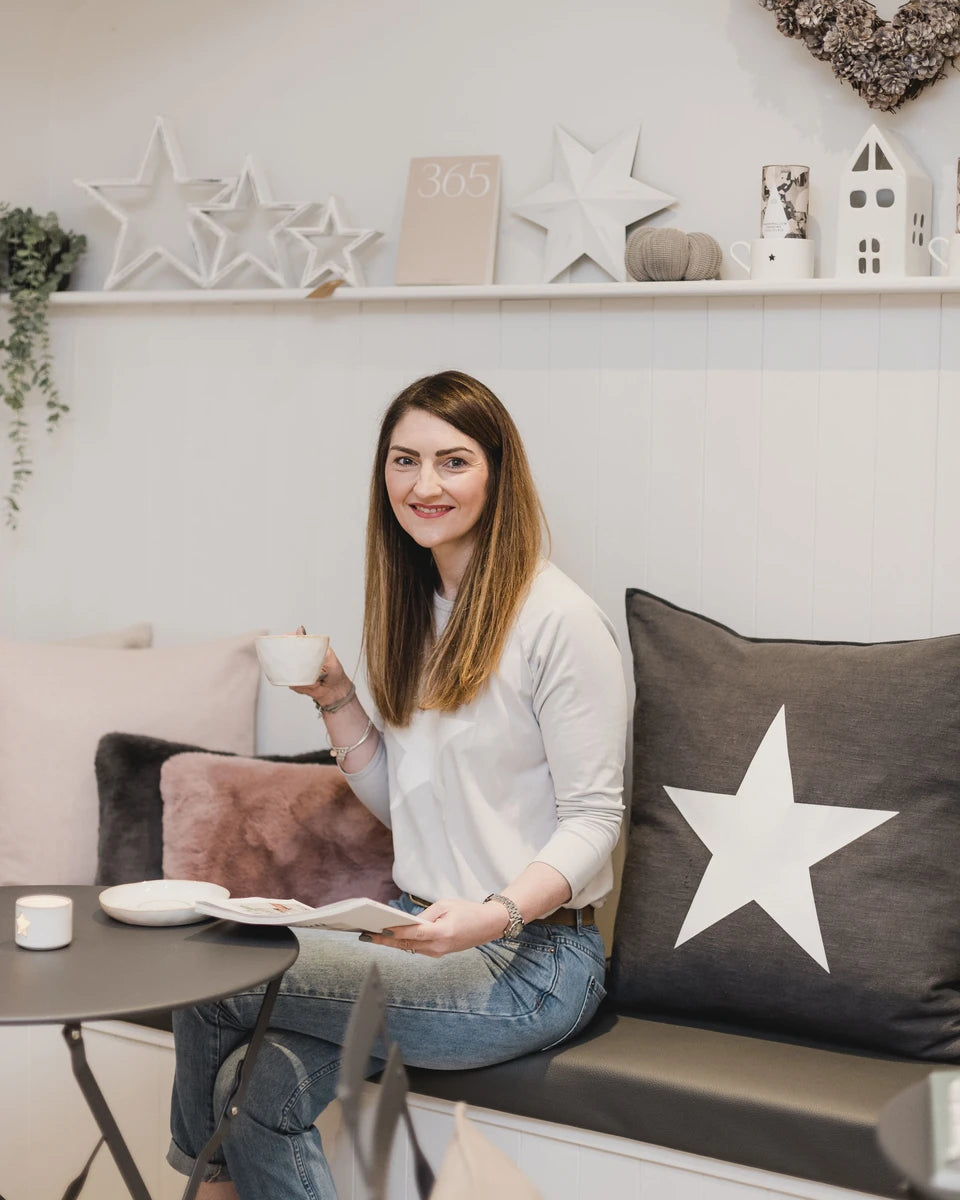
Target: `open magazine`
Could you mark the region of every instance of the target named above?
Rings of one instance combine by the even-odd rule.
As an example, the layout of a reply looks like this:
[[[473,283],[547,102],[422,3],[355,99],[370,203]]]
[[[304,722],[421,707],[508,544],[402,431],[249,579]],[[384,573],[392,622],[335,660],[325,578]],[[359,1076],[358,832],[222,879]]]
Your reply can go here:
[[[351,898],[318,907],[311,907],[295,899],[277,899],[258,897],[242,897],[215,901],[199,900],[193,904],[196,911],[212,916],[248,924],[311,927],[348,931],[378,933],[385,929],[405,925],[429,923],[419,916],[410,914],[381,902],[367,898]]]

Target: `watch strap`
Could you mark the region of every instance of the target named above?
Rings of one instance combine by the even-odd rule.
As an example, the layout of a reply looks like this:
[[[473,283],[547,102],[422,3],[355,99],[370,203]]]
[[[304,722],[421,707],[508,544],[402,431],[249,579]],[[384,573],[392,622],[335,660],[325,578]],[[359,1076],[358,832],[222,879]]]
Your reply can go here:
[[[508,922],[501,936],[514,938],[518,936],[525,924],[521,913],[514,901],[507,897],[497,893],[492,893],[485,897],[483,903],[496,902],[502,905],[508,913]]]

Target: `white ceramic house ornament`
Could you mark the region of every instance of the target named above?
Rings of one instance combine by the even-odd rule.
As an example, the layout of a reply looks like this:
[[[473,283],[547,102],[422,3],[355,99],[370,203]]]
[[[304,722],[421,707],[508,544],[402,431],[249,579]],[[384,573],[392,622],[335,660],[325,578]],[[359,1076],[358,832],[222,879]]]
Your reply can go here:
[[[838,212],[836,271],[838,277],[916,276],[930,274],[930,259],[928,244],[931,236],[932,182],[899,139],[871,124],[841,178]]]

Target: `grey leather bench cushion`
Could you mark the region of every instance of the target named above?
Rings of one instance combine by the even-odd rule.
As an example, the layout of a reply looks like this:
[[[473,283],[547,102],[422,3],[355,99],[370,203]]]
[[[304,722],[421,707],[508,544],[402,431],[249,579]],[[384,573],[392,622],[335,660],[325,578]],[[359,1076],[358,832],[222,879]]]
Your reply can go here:
[[[602,1014],[582,1037],[561,1047],[490,1068],[452,1072],[409,1070],[411,1090],[433,1096],[615,1135],[784,1174],[886,1196],[902,1196],[898,1178],[881,1155],[874,1138],[879,1112],[894,1094],[927,1075],[931,1067],[915,1062],[889,1059],[610,1013]]]
[[[898,1178],[878,1150],[875,1133],[880,1110],[893,1095],[929,1074],[929,1065],[800,1043],[605,1012],[600,1015],[583,1036],[560,1047],[489,1068],[463,1071],[409,1070],[410,1088],[421,1094],[646,1142],[721,1160],[888,1197],[902,1197]],[[170,1029],[168,1012],[142,1023]]]

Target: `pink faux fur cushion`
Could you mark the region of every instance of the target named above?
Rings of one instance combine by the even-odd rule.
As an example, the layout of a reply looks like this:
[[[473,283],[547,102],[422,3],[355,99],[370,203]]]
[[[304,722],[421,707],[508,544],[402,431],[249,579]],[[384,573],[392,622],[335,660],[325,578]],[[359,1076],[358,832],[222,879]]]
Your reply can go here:
[[[161,768],[161,791],[163,802],[163,864],[165,877],[209,881],[227,887],[233,896],[293,897],[314,905],[357,895],[386,900],[399,895],[391,877],[393,859],[391,834],[354,796],[336,765],[281,763],[204,753],[183,753],[170,757]]]

